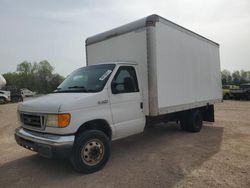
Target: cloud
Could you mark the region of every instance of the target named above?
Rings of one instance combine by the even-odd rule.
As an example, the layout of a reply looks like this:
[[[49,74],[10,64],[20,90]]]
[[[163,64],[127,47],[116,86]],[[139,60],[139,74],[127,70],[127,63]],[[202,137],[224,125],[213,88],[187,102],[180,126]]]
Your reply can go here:
[[[136,1],[132,0],[109,0],[105,1],[95,0],[76,0],[72,1],[66,0],[39,0],[35,1],[31,0],[11,0],[13,1],[2,0],[0,3],[0,20],[1,24],[0,37],[0,55],[1,59],[0,68],[0,73],[11,71],[15,71],[17,64],[24,60],[35,61],[46,59],[55,67],[56,71],[64,75],[68,74],[76,68],[85,65],[85,55],[84,44],[85,38],[141,18],[151,14],[158,14],[189,29],[194,31],[221,44],[221,64],[223,69],[235,70],[236,69],[246,69],[250,70],[250,55],[248,51],[250,48],[250,1],[246,0],[212,0],[208,1],[200,0],[160,0],[156,1],[148,0],[140,0]]]

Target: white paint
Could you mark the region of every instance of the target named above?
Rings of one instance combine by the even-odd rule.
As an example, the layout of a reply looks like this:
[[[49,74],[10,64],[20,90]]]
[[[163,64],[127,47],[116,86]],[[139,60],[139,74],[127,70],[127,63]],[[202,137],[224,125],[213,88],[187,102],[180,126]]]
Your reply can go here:
[[[175,111],[180,110],[178,106],[182,105],[191,108],[197,103],[204,101],[210,102],[210,100],[222,99],[221,92],[220,61],[219,60],[219,47],[201,38],[179,30],[169,25],[158,22],[155,27],[156,33],[156,38],[157,80],[158,96],[158,109],[165,109],[164,112],[169,108]],[[158,113],[161,114],[162,110]]]
[[[35,131],[58,134],[74,134],[80,126],[89,121],[99,119],[105,120],[109,125],[112,131],[112,140],[124,137],[144,131],[145,121],[145,116],[143,112],[140,108],[140,103],[142,100],[141,92],[113,95],[110,86],[115,73],[120,65],[134,66],[138,73],[137,67],[133,64],[117,63],[117,65],[104,89],[98,93],[58,93],[50,94],[26,101],[22,103],[18,106],[18,111],[40,114],[46,114],[69,113],[71,114],[71,122],[67,127],[63,128],[46,127],[44,130],[37,130]],[[98,101],[108,101],[108,103],[98,103]],[[139,82],[139,87],[141,91],[141,86]],[[112,107],[112,113],[110,112]]]
[[[70,125],[63,129],[50,127],[46,127],[45,130],[40,130],[40,132],[43,132],[59,134],[72,134],[76,132],[81,125],[88,121],[96,119],[102,119],[106,121],[112,129],[112,118],[109,103],[105,104],[98,104],[98,101],[102,101],[108,99],[107,88],[104,88],[101,92],[97,93],[57,93],[45,95],[37,98],[26,101],[22,103],[18,106],[18,111],[26,112],[30,112],[40,114],[44,114],[71,113],[71,120]],[[114,137],[115,135],[115,131],[113,131]]]
[[[145,125],[145,115],[140,107],[140,103],[142,102],[141,87],[139,84],[139,92],[113,94],[111,90],[111,87],[108,87],[108,91],[109,95],[111,109],[113,121],[113,123],[115,127],[116,133],[116,137],[115,139],[121,138],[138,133],[143,132]],[[133,66],[136,70],[137,73],[137,66],[129,64],[122,64],[122,66]],[[111,78],[108,84],[110,86],[115,75],[114,73],[113,78]],[[118,70],[119,66],[117,66],[115,72]]]
[[[146,30],[139,30],[128,33],[112,38],[87,46],[87,61],[88,65],[91,65],[106,62],[133,62],[138,63],[139,77],[140,75],[142,86],[142,91],[144,107],[144,113],[149,115],[148,96],[148,78],[147,74],[148,72],[147,61]]]
[[[88,121],[99,119],[103,119],[108,123],[112,130],[112,140],[117,139],[141,132],[144,130],[146,115],[156,115],[179,111],[204,106],[208,103],[213,104],[221,100],[221,84],[219,54],[219,48],[214,44],[180,28],[181,27],[160,23],[156,23],[155,27],[151,26],[146,33],[146,29],[141,29],[124,34],[87,46],[87,55],[88,65],[91,65],[106,62],[111,62],[117,64],[112,73],[106,73],[99,79],[105,79],[106,75],[111,74],[103,90],[97,93],[60,93],[50,94],[33,100],[27,101],[19,105],[18,110],[20,111],[38,113],[71,113],[71,124],[65,128],[59,128],[47,127],[42,132],[58,134],[74,134],[78,129],[82,125]],[[111,93],[111,83],[120,65],[135,67],[138,78],[140,92],[131,93],[115,94]],[[140,109],[140,104],[143,100],[144,109]],[[147,47],[147,42],[151,44]]]

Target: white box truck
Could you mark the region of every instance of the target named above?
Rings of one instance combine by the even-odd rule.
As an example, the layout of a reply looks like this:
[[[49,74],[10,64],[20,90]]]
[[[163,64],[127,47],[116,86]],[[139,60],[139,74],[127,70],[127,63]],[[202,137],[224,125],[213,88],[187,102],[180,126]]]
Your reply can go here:
[[[110,152],[110,141],[122,138],[142,132],[147,124],[151,124],[155,121],[178,121],[184,131],[197,132],[201,130],[203,121],[214,122],[214,103],[222,101],[219,50],[218,44],[157,15],[152,15],[145,18],[86,39],[86,52],[87,66],[76,70],[65,79],[53,93],[21,103],[18,108],[18,112],[21,126],[16,129],[15,136],[17,143],[26,148],[37,152],[41,155],[47,157],[59,156],[70,157],[73,166],[78,172],[89,173],[94,172],[104,167],[109,158]]]

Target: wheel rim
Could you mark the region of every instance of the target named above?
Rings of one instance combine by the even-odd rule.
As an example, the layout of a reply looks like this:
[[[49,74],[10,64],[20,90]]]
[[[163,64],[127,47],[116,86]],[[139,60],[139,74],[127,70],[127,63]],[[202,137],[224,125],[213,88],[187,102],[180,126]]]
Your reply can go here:
[[[87,142],[82,149],[81,154],[82,161],[86,164],[86,165],[91,166],[98,164],[103,158],[104,154],[104,146],[102,142],[98,139],[94,139]]]

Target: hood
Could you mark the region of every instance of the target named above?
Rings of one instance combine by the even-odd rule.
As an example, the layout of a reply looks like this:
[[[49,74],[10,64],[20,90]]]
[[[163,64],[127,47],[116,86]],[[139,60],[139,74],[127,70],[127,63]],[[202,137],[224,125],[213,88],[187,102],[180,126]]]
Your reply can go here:
[[[102,100],[106,97],[103,96],[105,96],[104,92],[99,92],[101,93],[54,93],[35,98],[29,100],[22,103],[18,106],[18,110],[21,111],[29,112],[46,113],[55,113],[69,111],[84,108],[90,107],[97,106],[97,101]]]

